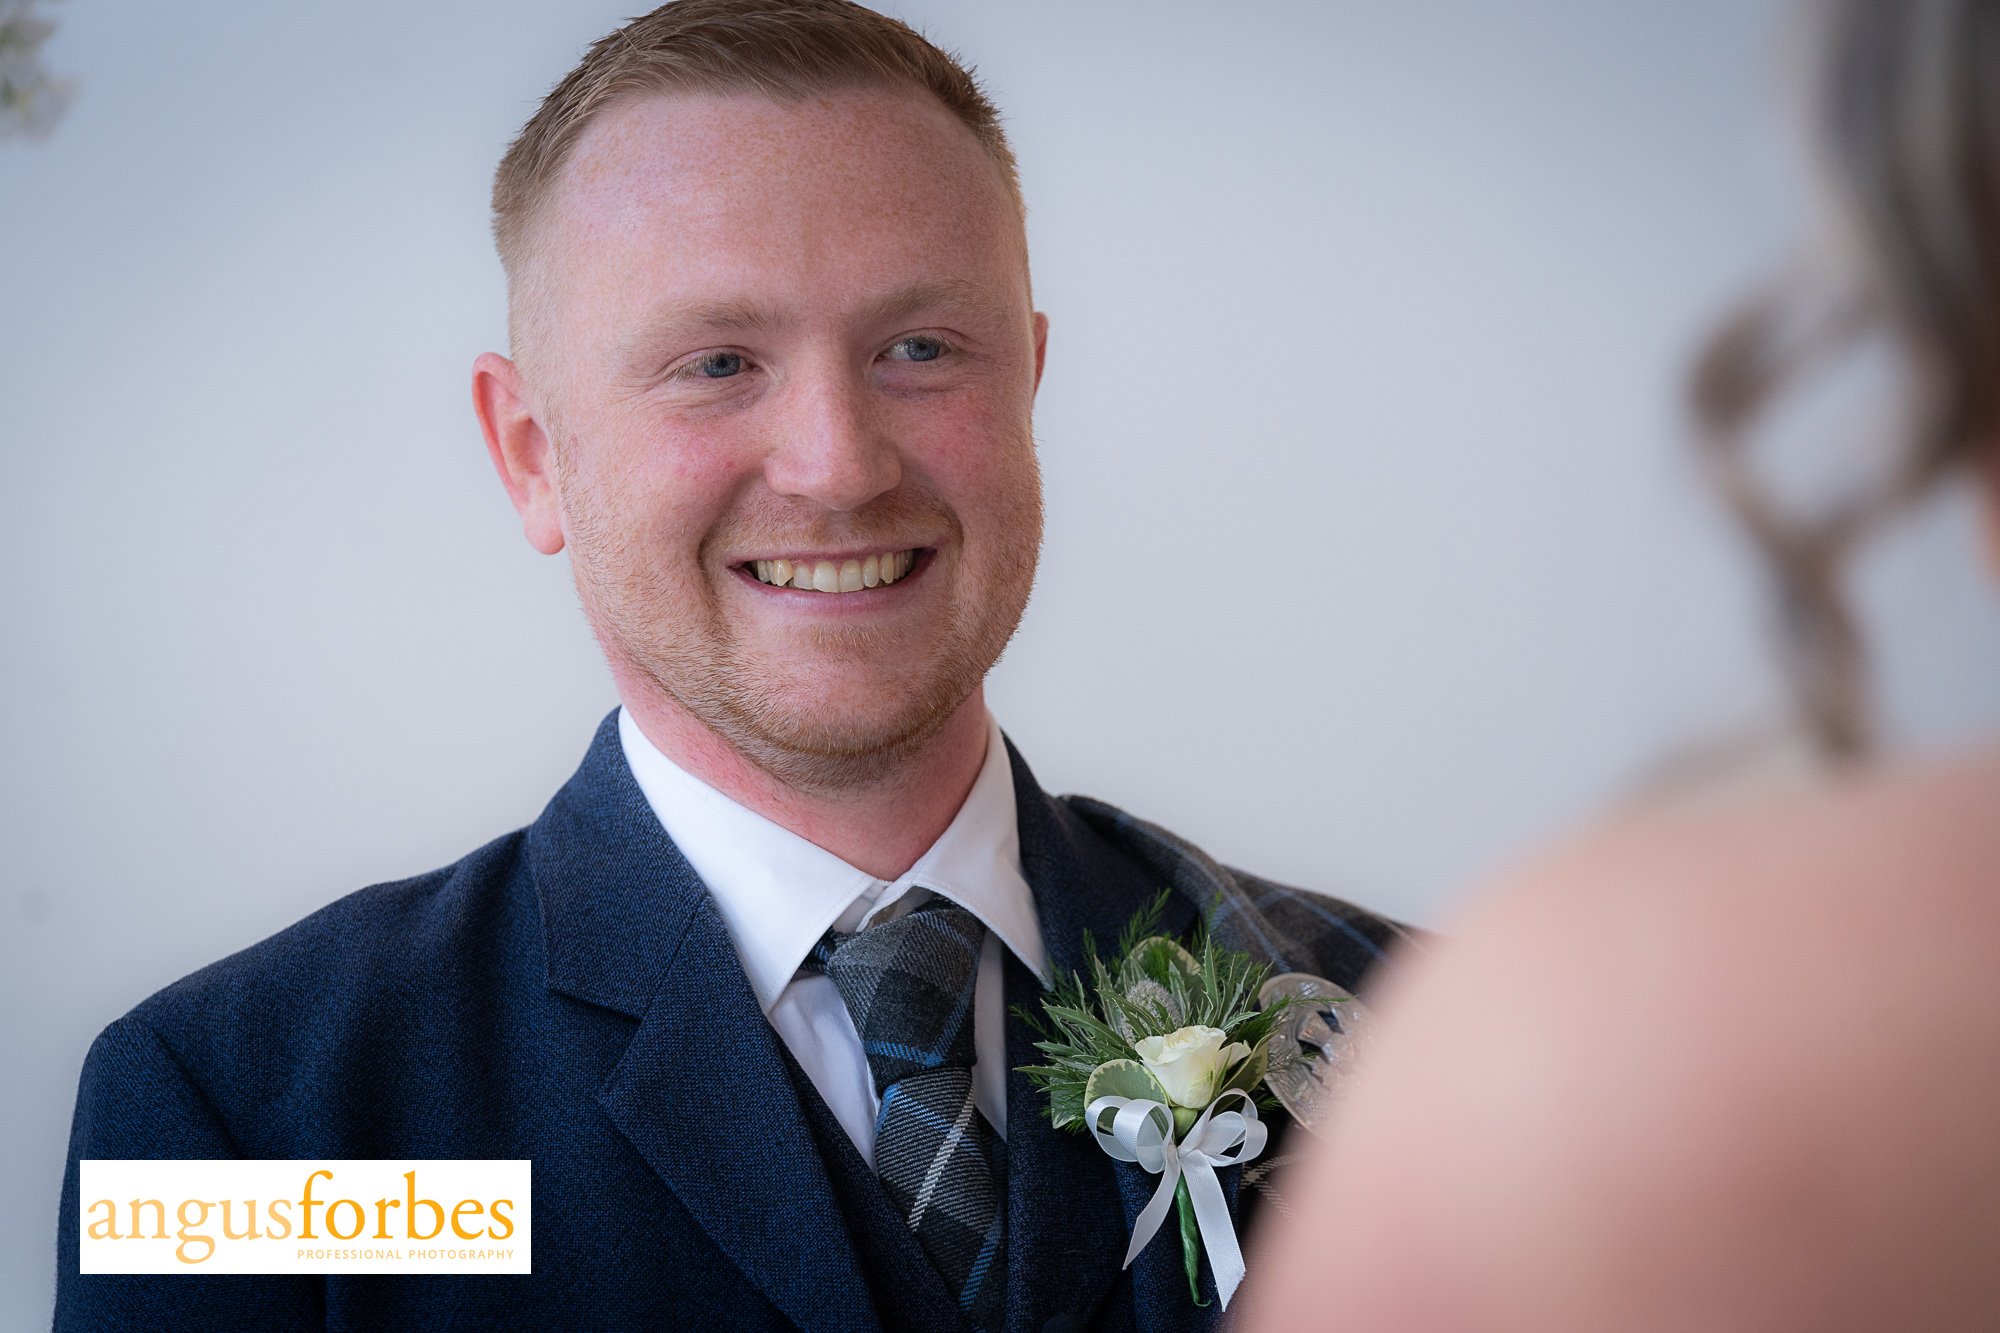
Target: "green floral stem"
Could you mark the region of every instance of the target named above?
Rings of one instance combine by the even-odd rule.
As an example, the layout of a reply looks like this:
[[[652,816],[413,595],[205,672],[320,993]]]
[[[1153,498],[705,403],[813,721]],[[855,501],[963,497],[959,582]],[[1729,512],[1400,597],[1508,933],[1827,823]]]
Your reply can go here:
[[[1199,1282],[1200,1261],[1199,1234],[1186,1179],[1184,1175],[1177,1184],[1176,1193],[1177,1210],[1186,1271],[1190,1287],[1191,1301],[1198,1307],[1206,1308],[1209,1303],[1201,1297]]]

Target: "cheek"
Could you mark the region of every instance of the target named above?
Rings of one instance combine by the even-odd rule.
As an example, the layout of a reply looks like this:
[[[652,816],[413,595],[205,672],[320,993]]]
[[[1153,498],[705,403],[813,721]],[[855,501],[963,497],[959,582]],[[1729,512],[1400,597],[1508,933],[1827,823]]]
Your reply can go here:
[[[905,441],[916,441],[913,459],[968,526],[977,525],[984,516],[1006,517],[1035,502],[1039,489],[1030,420],[1026,411],[1013,403],[971,398],[945,403],[900,434]]]
[[[591,441],[588,474],[581,478],[592,510],[629,541],[694,549],[740,488],[744,473],[740,452],[724,432],[696,431],[644,419],[610,421]]]

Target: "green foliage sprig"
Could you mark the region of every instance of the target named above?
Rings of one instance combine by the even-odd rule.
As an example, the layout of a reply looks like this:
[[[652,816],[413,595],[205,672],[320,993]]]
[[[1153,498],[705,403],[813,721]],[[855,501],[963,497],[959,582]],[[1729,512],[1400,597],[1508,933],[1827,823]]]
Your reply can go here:
[[[1250,1049],[1216,1090],[1239,1089],[1252,1095],[1266,1111],[1278,1105],[1261,1086],[1269,1067],[1269,1036],[1291,1003],[1290,999],[1259,1009],[1257,995],[1273,969],[1243,953],[1218,947],[1206,922],[1196,931],[1190,947],[1158,933],[1170,892],[1164,890],[1125,926],[1112,961],[1105,962],[1088,932],[1084,935],[1085,974],[1060,977],[1039,1016],[1017,1008],[1016,1012],[1031,1028],[1048,1063],[1021,1069],[1047,1097],[1053,1125],[1082,1132],[1090,1077],[1106,1065],[1135,1060],[1137,1042],[1196,1025],[1223,1030],[1229,1043],[1241,1042]]]

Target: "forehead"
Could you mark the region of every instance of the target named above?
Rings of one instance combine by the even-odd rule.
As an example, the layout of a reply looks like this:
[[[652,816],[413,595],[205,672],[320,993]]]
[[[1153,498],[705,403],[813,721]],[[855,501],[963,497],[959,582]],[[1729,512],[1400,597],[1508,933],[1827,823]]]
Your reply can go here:
[[[998,166],[969,129],[926,94],[871,89],[838,91],[798,101],[778,101],[755,93],[645,95],[608,107],[581,137],[549,204],[542,243],[557,297],[605,302],[690,286],[724,297],[753,286],[763,296],[826,300],[916,278],[1026,285],[1026,260],[1019,215]]]

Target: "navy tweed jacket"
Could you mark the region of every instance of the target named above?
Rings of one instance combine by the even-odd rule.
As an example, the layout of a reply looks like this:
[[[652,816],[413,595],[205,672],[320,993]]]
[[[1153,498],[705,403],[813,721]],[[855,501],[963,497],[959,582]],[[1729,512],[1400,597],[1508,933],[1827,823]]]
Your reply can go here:
[[[899,1299],[894,1276],[864,1272],[861,1256],[897,1253],[897,1238],[854,1234],[862,1219],[834,1188],[824,1137],[750,988],[709,894],[664,833],[624,764],[613,713],[600,728],[580,768],[535,822],[432,874],[363,890],[149,998],[98,1036],[83,1068],[58,1219],[58,1330],[299,1329],[883,1329],[934,1326],[923,1302]],[[77,1161],[87,1158],[532,1158],[534,1269],[532,1276],[79,1276]],[[1172,889],[1166,928],[1186,930],[1212,905],[1218,942],[1358,990],[1403,929],[1349,905],[1226,869],[1174,836],[1094,800],[1045,796],[1011,745],[1023,862],[1053,966],[1078,969],[1085,930],[1107,944],[1160,888]],[[1120,1271],[1131,1223],[1157,1181],[1075,1134],[1051,1129],[1033,1087],[1017,1072],[1008,1076],[1008,1333],[1080,1328],[1170,1330],[1213,1327],[1220,1307],[1194,1307],[1170,1235]],[[757,1133],[717,1111],[716,1051],[733,1100],[759,1108]],[[1222,1173],[1241,1230],[1254,1227],[1257,1193]],[[1039,984],[1008,956],[1009,1005],[1033,1003]],[[1009,1065],[1037,1062],[1025,1024],[1009,1016]],[[1266,1155],[1284,1152],[1282,1122]]]

